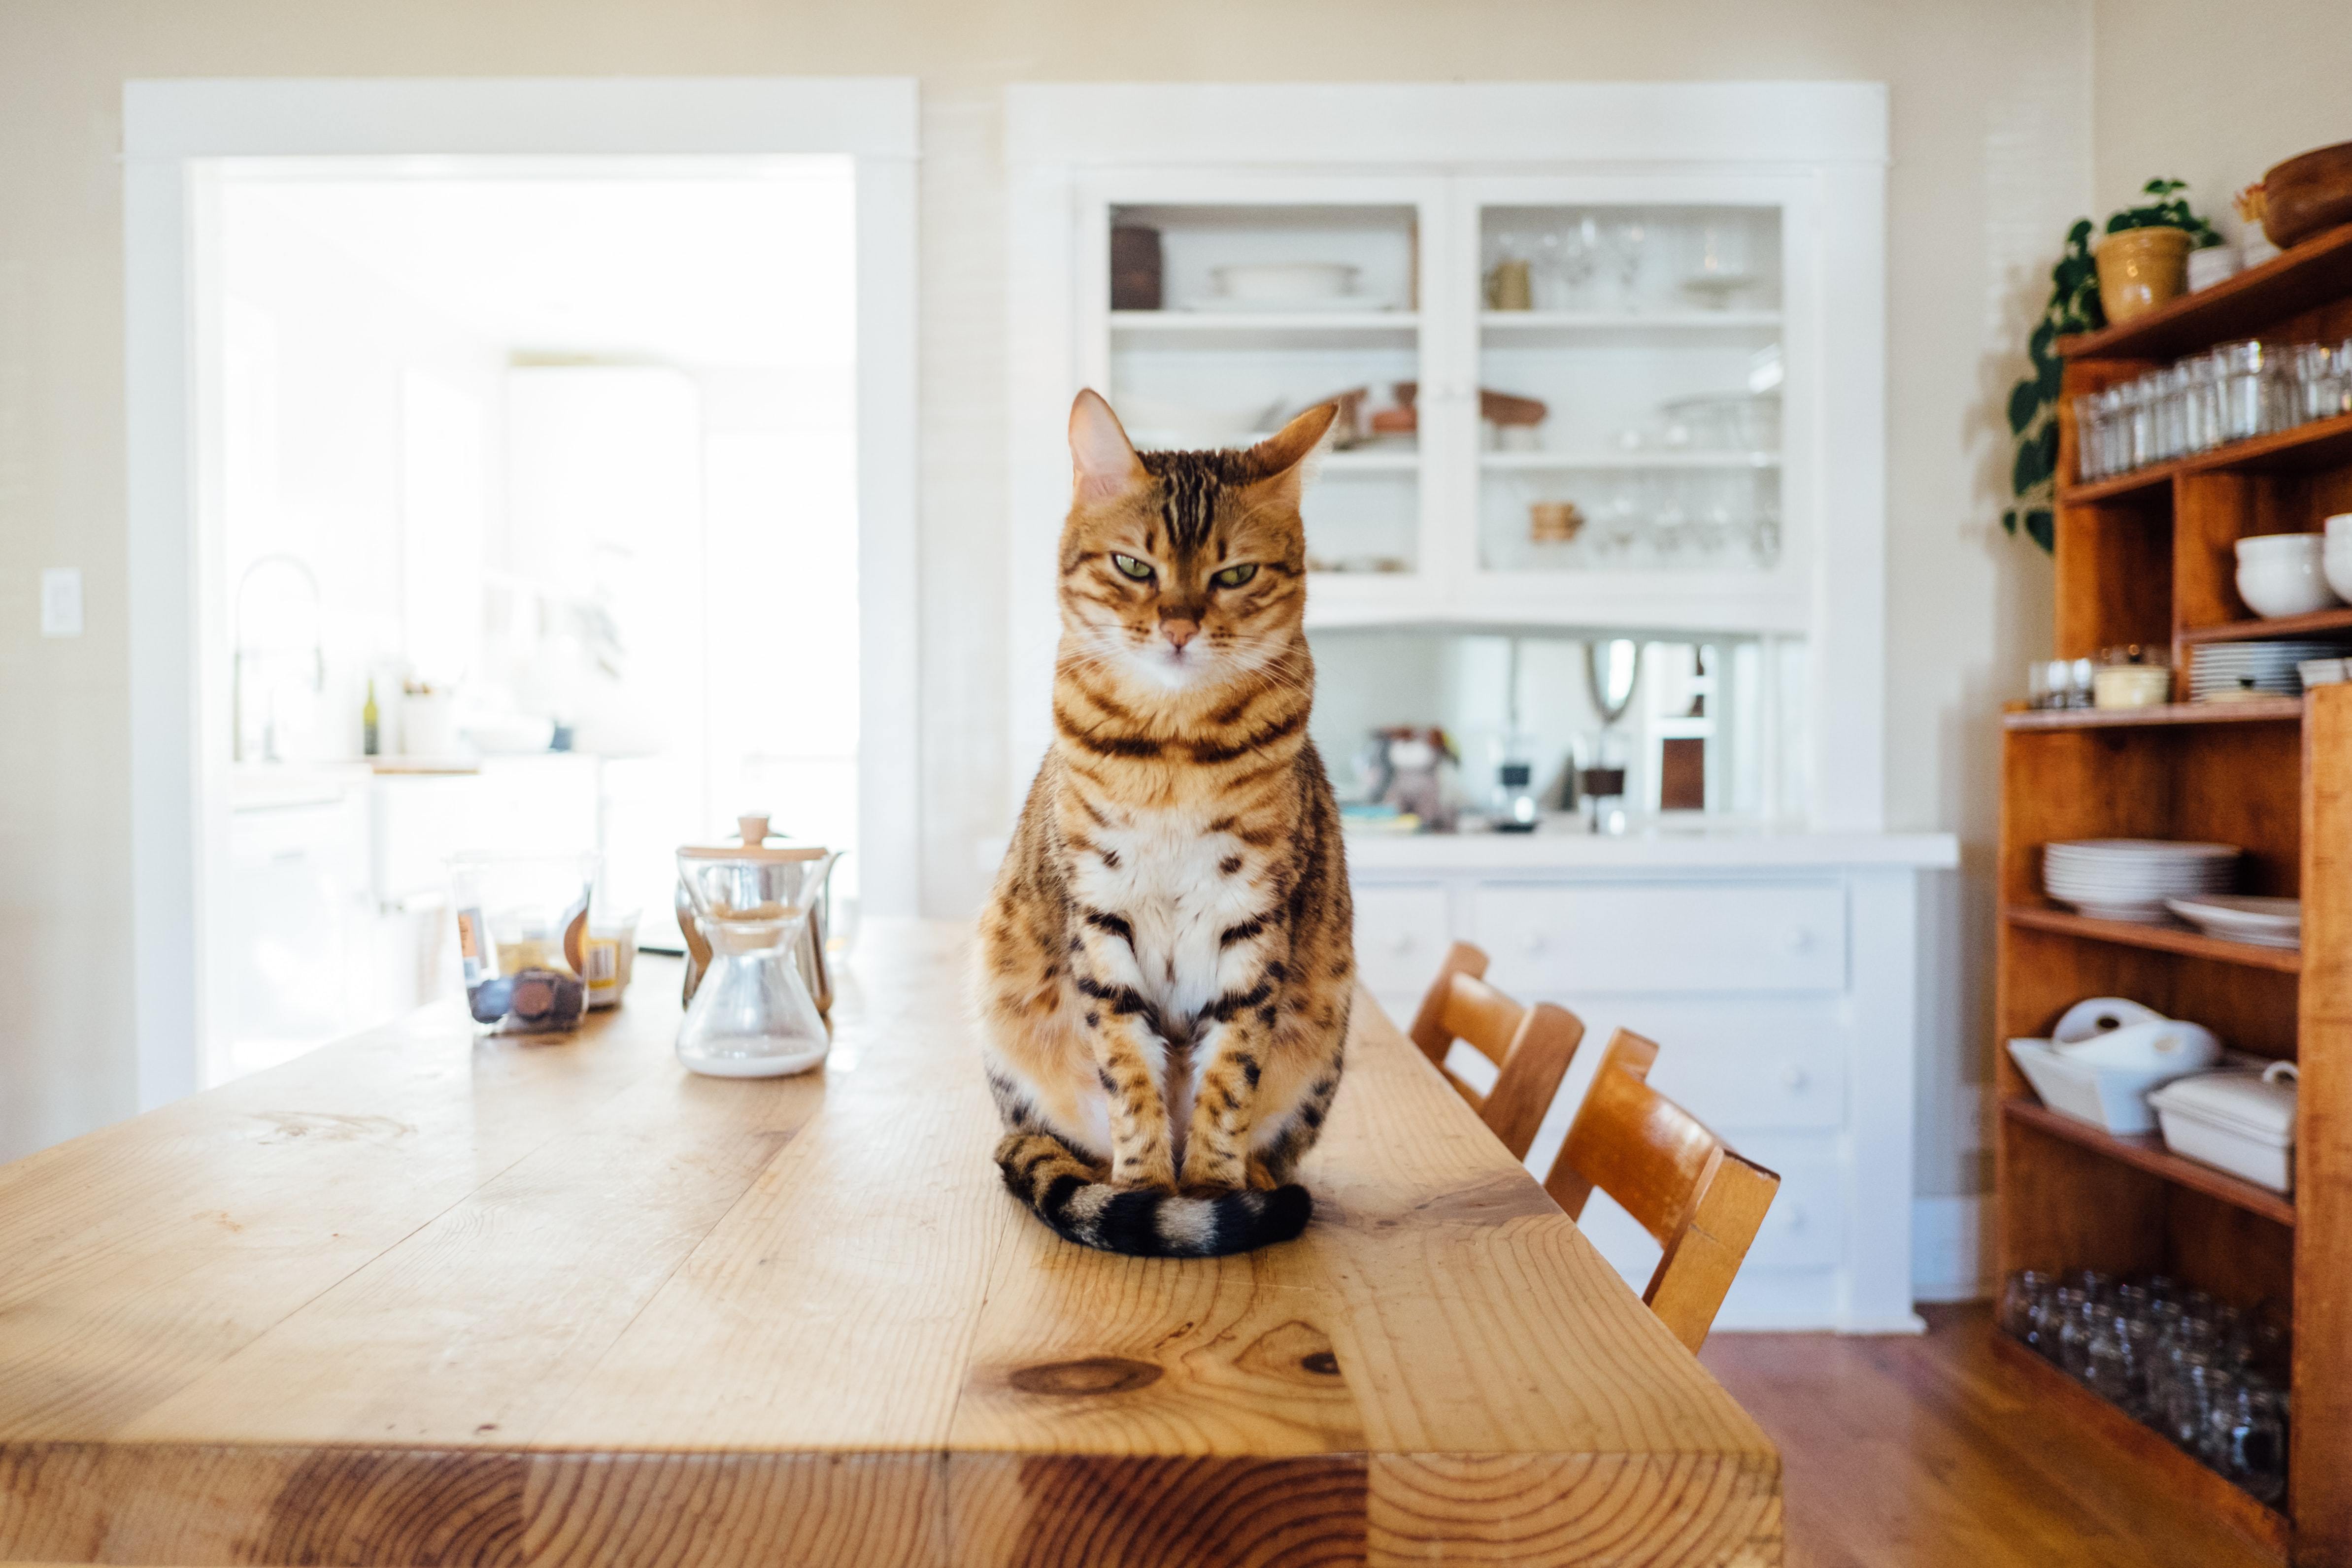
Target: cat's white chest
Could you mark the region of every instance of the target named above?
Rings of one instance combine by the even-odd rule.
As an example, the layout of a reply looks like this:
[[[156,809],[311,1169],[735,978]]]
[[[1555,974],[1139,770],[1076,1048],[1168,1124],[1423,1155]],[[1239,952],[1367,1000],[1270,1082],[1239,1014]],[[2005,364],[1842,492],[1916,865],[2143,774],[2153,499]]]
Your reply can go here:
[[[1208,832],[1204,814],[1162,812],[1137,814],[1122,826],[1098,829],[1092,833],[1101,852],[1082,857],[1073,881],[1085,906],[1120,917],[1131,930],[1135,975],[1124,977],[1155,1003],[1171,1023],[1193,1018],[1225,991],[1230,979],[1223,933],[1258,912],[1258,895],[1246,877],[1227,869],[1236,853],[1236,842],[1226,834]]]

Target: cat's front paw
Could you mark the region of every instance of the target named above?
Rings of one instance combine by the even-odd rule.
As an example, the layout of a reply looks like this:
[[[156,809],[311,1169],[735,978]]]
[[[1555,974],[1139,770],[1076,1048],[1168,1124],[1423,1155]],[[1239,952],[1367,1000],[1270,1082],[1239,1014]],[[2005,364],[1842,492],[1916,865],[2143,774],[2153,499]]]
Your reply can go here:
[[[1133,1190],[1171,1191],[1177,1187],[1176,1173],[1171,1160],[1129,1162],[1115,1163],[1110,1184],[1117,1187]]]

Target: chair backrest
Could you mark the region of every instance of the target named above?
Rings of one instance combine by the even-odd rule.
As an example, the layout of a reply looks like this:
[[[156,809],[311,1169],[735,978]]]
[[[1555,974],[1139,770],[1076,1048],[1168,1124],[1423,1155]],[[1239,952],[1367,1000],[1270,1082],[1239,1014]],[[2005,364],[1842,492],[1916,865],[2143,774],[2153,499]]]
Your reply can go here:
[[[1415,1017],[1410,1037],[1517,1159],[1524,1159],[1582,1038],[1583,1025],[1573,1013],[1546,1003],[1525,1009],[1482,979],[1489,960],[1475,945],[1454,943]],[[1445,1065],[1445,1057],[1455,1040],[1464,1040],[1497,1066],[1494,1088],[1483,1094]]]
[[[1654,1042],[1621,1029],[1613,1036],[1545,1186],[1571,1218],[1580,1217],[1594,1187],[1606,1192],[1660,1242],[1664,1252],[1643,1299],[1690,1350],[1699,1349],[1773,1198],[1780,1177],[1733,1152],[1710,1129],[1645,1082],[1659,1050]]]

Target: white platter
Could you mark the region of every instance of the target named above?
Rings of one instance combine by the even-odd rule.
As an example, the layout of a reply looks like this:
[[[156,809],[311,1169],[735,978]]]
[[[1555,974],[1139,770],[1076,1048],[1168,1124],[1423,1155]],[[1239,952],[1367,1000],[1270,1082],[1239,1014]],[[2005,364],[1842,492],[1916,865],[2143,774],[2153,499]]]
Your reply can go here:
[[[2300,946],[2300,900],[2245,895],[2207,894],[2200,896],[2167,898],[2164,907],[2213,937],[2293,949]]]

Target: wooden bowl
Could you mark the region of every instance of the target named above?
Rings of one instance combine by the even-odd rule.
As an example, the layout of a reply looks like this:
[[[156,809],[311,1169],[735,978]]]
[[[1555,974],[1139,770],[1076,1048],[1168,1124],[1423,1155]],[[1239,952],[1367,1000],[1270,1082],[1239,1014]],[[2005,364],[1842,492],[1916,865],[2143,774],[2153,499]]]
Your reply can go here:
[[[2352,221],[2352,142],[2343,142],[2309,152],[2271,168],[2262,180],[2266,209],[2262,225],[2272,242],[2284,249],[2325,230]]]

